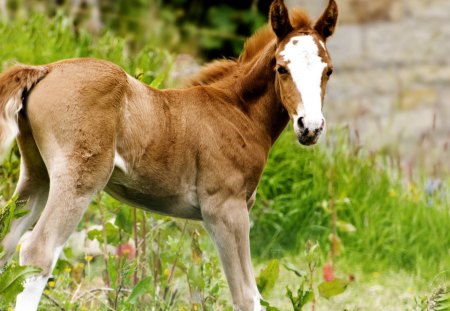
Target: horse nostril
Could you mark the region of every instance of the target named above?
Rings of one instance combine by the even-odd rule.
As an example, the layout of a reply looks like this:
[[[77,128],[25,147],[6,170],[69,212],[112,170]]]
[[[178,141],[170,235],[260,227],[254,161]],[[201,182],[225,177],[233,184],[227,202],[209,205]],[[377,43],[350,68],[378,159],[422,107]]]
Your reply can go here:
[[[301,116],[298,120],[298,125],[301,130],[303,130],[305,127],[304,122],[304,118],[302,117]]]
[[[320,130],[323,130],[325,127],[325,121],[326,120],[322,119],[321,126],[320,125]]]

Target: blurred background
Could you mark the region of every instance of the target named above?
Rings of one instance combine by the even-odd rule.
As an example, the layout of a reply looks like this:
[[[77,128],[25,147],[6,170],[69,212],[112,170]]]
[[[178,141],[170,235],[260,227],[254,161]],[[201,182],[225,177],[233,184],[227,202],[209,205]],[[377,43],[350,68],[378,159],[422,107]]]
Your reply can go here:
[[[299,147],[290,128],[285,131],[272,151],[258,191],[257,202],[252,212],[252,250],[260,290],[272,306],[284,310],[448,310],[450,273],[450,185],[450,0],[337,0],[340,10],[340,20],[335,34],[327,43],[336,70],[328,85],[324,109],[328,124],[327,134],[315,148]],[[238,57],[246,39],[267,21],[271,0],[46,0],[0,0],[0,70],[18,63],[42,64],[73,57],[96,57],[112,61],[143,82],[157,88],[180,86],[205,63],[217,59]],[[97,197],[64,252],[55,272],[59,276],[42,299],[46,310],[146,310],[150,307],[162,310],[230,310],[228,292],[209,238],[198,224],[136,211],[103,194]],[[16,147],[0,168],[2,203],[10,202],[19,171],[19,154]],[[317,20],[328,0],[285,0],[290,7],[302,6]],[[2,298],[0,290],[0,311],[12,305]],[[0,213],[0,239],[3,230]]]

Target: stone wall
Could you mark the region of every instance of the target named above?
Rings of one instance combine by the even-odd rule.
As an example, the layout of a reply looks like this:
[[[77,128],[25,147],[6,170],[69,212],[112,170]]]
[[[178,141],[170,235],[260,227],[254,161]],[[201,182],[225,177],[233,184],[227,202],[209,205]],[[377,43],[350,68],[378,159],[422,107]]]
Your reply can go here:
[[[334,37],[329,40],[328,46],[334,62],[335,72],[329,84],[325,110],[329,124],[340,123],[349,124],[351,131],[357,134],[362,144],[375,148],[386,147],[400,155],[404,165],[418,167],[423,164],[432,172],[450,171],[450,0],[338,0],[341,14],[340,24]],[[328,0],[295,0],[286,2],[303,5],[314,17],[318,17]]]

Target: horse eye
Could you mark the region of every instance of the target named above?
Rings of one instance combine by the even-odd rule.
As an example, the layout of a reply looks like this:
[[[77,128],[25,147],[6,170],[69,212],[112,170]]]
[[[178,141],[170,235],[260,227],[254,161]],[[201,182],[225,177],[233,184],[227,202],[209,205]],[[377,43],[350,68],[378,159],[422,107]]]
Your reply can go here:
[[[280,74],[284,74],[288,73],[287,69],[285,67],[281,66],[280,65],[277,69],[278,73]]]
[[[326,73],[329,78],[332,74],[333,72],[333,69],[331,68],[329,69],[328,69],[327,73]]]

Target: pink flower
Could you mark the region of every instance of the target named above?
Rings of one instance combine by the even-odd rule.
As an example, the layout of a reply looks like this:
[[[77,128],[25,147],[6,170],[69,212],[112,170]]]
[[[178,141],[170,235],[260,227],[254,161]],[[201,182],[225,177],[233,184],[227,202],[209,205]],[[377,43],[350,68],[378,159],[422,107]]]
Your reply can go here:
[[[135,258],[136,254],[136,250],[133,245],[129,244],[122,244],[118,246],[117,247],[117,255],[120,256],[126,256],[128,260],[131,260]]]
[[[323,266],[323,278],[326,282],[330,282],[334,280],[334,269],[332,264],[330,263],[328,263]]]

